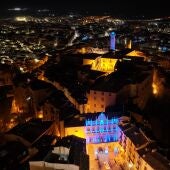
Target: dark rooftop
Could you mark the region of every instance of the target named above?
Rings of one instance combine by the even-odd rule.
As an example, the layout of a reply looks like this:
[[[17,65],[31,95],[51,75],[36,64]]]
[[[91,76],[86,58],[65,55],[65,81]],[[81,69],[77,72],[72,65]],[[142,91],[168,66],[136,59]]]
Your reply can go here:
[[[146,144],[148,141],[148,140],[139,130],[136,126],[132,126],[126,130],[124,130],[124,134],[128,137],[129,137],[132,142],[137,148],[141,146],[142,145]]]
[[[31,89],[34,90],[38,90],[50,88],[54,88],[52,84],[51,86],[51,84],[44,81],[38,80],[39,79],[32,81],[30,84]]]
[[[146,154],[143,156],[144,161],[145,159],[147,163],[153,167],[153,169],[160,170],[169,170],[170,168],[170,162],[165,158],[157,152],[150,152]]]
[[[113,51],[111,51],[107,53],[102,55],[102,58],[114,58],[121,59],[127,54],[133,51],[132,49],[123,49],[123,50],[111,52]]]
[[[40,136],[46,131],[48,130],[53,123],[52,121],[42,121],[39,119],[33,119],[23,124],[20,124],[16,126],[12,129],[9,131],[8,132],[8,133],[17,135],[22,137],[32,143]]]
[[[0,146],[0,169],[3,170],[3,169],[8,170],[14,170],[18,168],[19,163],[24,157],[28,155],[27,149],[22,143],[18,142],[7,142],[9,143],[4,144],[6,145]]]

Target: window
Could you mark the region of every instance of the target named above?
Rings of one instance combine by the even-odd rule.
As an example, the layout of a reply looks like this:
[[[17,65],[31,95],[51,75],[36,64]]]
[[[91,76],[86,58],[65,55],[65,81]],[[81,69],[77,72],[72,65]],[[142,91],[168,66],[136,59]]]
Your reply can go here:
[[[94,107],[96,107],[96,104],[94,104]]]
[[[102,97],[101,100],[104,101],[104,97]]]
[[[101,92],[102,95],[104,95],[104,92]]]
[[[90,133],[90,129],[89,126],[86,130],[87,133]]]
[[[104,108],[104,105],[101,105],[101,108]]]
[[[94,97],[94,100],[96,100],[96,97]]]
[[[96,91],[94,91],[94,94],[96,94]]]

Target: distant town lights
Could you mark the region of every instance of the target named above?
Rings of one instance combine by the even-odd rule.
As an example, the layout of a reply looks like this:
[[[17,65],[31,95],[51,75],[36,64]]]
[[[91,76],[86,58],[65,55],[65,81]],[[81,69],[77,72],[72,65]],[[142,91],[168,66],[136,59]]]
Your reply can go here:
[[[34,60],[37,64],[39,61],[41,61],[35,58]]]
[[[21,11],[22,9],[18,7],[12,9],[15,11]]]
[[[27,18],[25,17],[16,17],[15,20],[19,22],[27,22]]]
[[[16,8],[8,9],[10,11],[26,11],[28,9],[26,8],[14,7]]]

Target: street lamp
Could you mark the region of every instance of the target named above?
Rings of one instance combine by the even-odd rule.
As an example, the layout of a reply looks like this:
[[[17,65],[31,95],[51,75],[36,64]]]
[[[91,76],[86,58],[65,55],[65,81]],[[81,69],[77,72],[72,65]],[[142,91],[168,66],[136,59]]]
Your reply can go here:
[[[129,170],[133,167],[133,163],[131,162],[128,163]]]

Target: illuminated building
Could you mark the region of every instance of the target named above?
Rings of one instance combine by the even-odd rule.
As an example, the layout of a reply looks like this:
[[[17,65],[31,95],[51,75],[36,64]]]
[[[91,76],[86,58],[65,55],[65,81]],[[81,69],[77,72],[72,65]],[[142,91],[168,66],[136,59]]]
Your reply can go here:
[[[144,61],[148,60],[147,59],[146,55],[142,52],[140,51],[134,50],[130,52],[131,53],[126,54],[126,56],[134,58],[132,57],[139,57],[144,58]]]
[[[121,130],[121,135],[119,141],[120,145],[122,146],[124,151],[123,160],[125,160],[126,163],[128,168],[130,169],[137,170],[135,169],[144,170],[153,170],[162,169],[167,170],[170,168],[168,160],[164,158],[157,152],[155,143],[148,138],[147,137],[142,130],[137,128],[135,125],[129,124],[125,124],[119,126]]]
[[[79,49],[78,48],[77,52],[83,54],[88,54],[92,53],[99,54],[106,54],[108,51],[108,49],[104,49],[89,47],[83,47]]]
[[[27,18],[25,17],[16,17],[15,20],[21,22],[27,22]]]
[[[115,118],[108,119],[108,117],[106,117],[104,113],[101,113],[97,118],[96,116],[96,120],[88,119],[87,119],[85,123],[86,127],[85,126],[86,138],[86,143],[96,143],[113,142],[118,141],[119,135],[118,120],[119,119]]]
[[[65,128],[65,136],[69,136],[74,135],[78,137],[85,138],[86,136],[85,132],[84,128],[85,130],[84,126],[79,126],[77,127],[69,127]]]
[[[115,32],[111,32],[110,35],[110,50],[116,51],[115,50],[115,36],[116,36]]]
[[[88,113],[105,112],[105,108],[109,107],[107,106],[115,105],[116,103],[117,94],[115,93],[110,91],[110,92],[96,90],[94,89],[95,90],[90,90],[90,91],[87,95],[88,100],[87,104],[85,104],[84,108],[85,108],[84,112],[87,113]]]
[[[132,47],[132,41],[130,39],[126,38],[125,39],[125,47],[129,49],[133,48]]]
[[[113,72],[116,64],[118,60],[119,59],[112,58],[108,58],[98,57],[93,61],[91,69],[94,70],[105,72],[109,72],[107,73]]]
[[[118,58],[114,57],[112,57],[112,54],[108,54],[107,56],[103,55],[97,55],[96,53],[94,54],[87,54],[83,59],[83,65],[91,65],[91,70],[99,71],[109,73],[114,72],[115,66],[118,60]]]
[[[170,166],[169,161],[165,159],[156,151],[156,147],[155,142],[149,139],[144,133],[141,129],[139,129],[134,125],[129,122],[131,118],[124,116],[116,118],[110,114],[106,116],[108,114],[101,113],[97,117],[96,115],[92,116],[88,116],[85,122],[85,126],[77,127],[72,127],[66,128],[67,132],[71,135],[78,135],[77,131],[84,131],[86,140],[86,148],[87,152],[90,157],[90,170],[95,168],[97,170],[95,163],[95,159],[102,158],[110,158],[119,164],[122,164],[125,169],[129,169],[136,170],[136,169],[143,170],[150,170],[161,169],[168,170]]]
[[[41,161],[40,161],[39,157],[36,161],[36,159],[32,160],[29,162],[30,168],[30,170],[55,170],[59,169],[66,170],[89,170],[89,157],[86,153],[86,144],[85,139],[79,138],[75,136],[69,136],[65,137],[62,137],[64,138],[58,140],[56,144],[53,148],[53,150],[50,149],[49,151]]]

